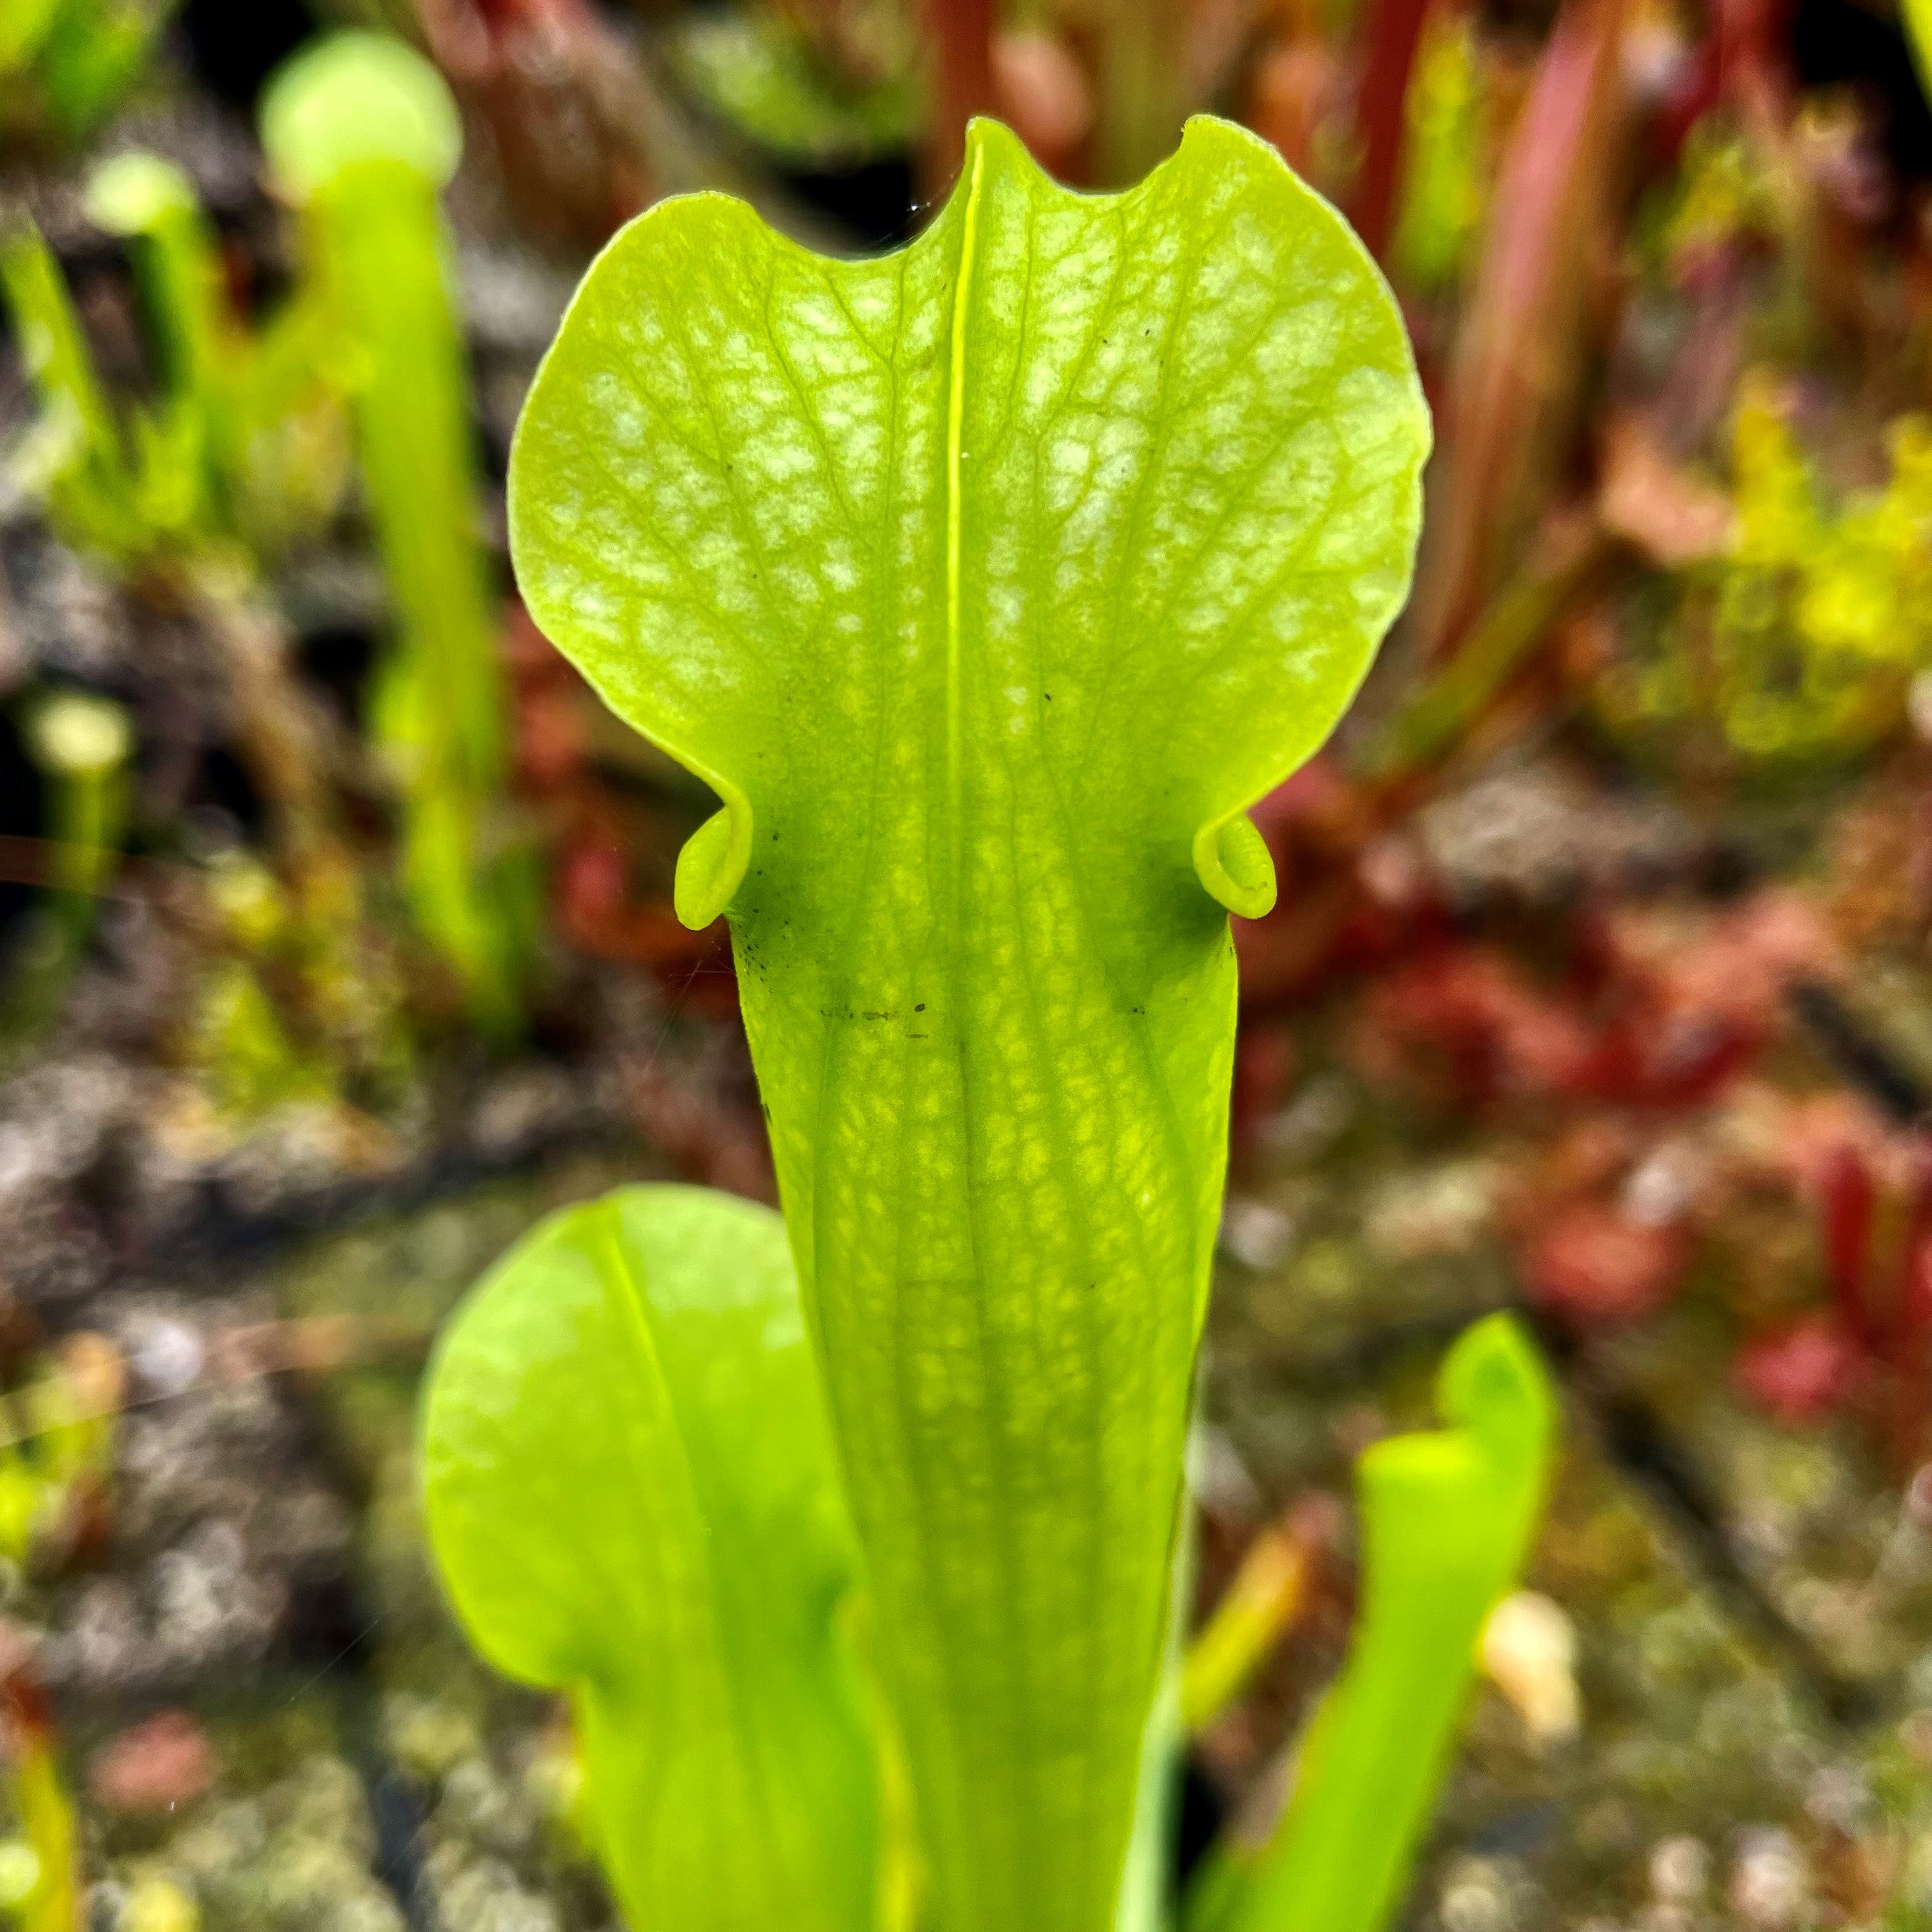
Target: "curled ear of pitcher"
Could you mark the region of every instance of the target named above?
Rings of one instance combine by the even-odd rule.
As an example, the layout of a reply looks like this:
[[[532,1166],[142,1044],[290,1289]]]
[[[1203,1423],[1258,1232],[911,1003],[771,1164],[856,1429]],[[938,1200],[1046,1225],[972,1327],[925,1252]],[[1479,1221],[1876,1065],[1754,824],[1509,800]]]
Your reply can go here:
[[[673,902],[679,921],[690,930],[703,931],[725,912],[746,872],[752,844],[752,815],[749,804],[741,800],[727,804],[709,818],[688,839],[677,856]]]
[[[1240,917],[1260,919],[1273,909],[1278,889],[1272,856],[1258,830],[1244,813],[1202,829],[1194,843],[1194,868],[1203,886],[1217,902]]]
[[[877,1887],[879,1808],[870,1706],[839,1614],[855,1582],[855,1554],[838,1489],[783,1223],[769,1209],[692,1188],[632,1187],[543,1222],[474,1291],[442,1340],[432,1371],[423,1425],[426,1497],[432,1545],[449,1597],[477,1648],[507,1676],[570,1693],[583,1735],[591,1802],[605,1867],[632,1923],[701,1932],[869,1932]]]

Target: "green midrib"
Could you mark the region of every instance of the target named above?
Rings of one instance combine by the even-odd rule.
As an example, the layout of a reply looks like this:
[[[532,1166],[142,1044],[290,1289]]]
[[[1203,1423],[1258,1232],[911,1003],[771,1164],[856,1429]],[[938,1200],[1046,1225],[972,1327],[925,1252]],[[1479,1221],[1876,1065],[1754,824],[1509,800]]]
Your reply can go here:
[[[956,931],[962,891],[962,736],[961,701],[963,526],[962,478],[968,357],[967,337],[985,158],[984,146],[975,146],[972,154],[962,227],[961,248],[952,311],[946,439],[946,723],[947,811],[951,831],[952,888]]]

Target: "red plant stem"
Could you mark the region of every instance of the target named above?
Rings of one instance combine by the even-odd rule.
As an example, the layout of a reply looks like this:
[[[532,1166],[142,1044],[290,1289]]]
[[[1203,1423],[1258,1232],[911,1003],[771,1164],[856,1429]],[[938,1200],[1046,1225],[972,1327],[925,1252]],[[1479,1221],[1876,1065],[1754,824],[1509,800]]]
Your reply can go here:
[[[1710,10],[1704,38],[1684,67],[1683,78],[1663,102],[1651,133],[1654,162],[1660,169],[1673,165],[1692,126],[1728,99],[1740,94],[1778,101],[1790,92],[1788,56],[1790,0],[1720,0]]]
[[[1830,1156],[1824,1183],[1824,1243],[1827,1278],[1836,1306],[1848,1332],[1868,1352],[1876,1350],[1880,1340],[1868,1287],[1876,1205],[1876,1186],[1868,1164],[1857,1149],[1847,1143],[1835,1149]]]
[[[1932,1335],[1932,1144],[1921,1153],[1904,1237],[1897,1319],[1905,1346],[1916,1354],[1923,1353],[1927,1336]]]
[[[942,198],[959,172],[964,156],[966,128],[971,118],[991,112],[993,96],[992,47],[996,0],[924,0],[934,85],[924,165],[923,191],[932,202]]]
[[[545,28],[554,26],[577,30],[595,24],[594,10],[583,0],[474,0],[474,10],[493,34],[526,28]]]
[[[1932,1335],[1932,1146],[1923,1146],[1916,1165],[1900,1255],[1898,1278],[1890,1325],[1890,1412],[1889,1419],[1893,1458],[1901,1476],[1917,1465],[1924,1456],[1929,1413],[1932,1413],[1932,1354],[1927,1343]]]
[[[1463,321],[1443,430],[1445,469],[1416,590],[1411,618],[1427,658],[1449,657],[1514,561],[1538,495],[1538,480],[1563,447],[1584,343],[1601,328],[1590,310],[1591,270],[1618,179],[1623,110],[1619,48],[1629,0],[1569,0],[1547,42],[1505,152],[1480,266]]]
[[[1378,260],[1384,259],[1394,217],[1406,131],[1406,103],[1417,49],[1435,0],[1372,0],[1367,53],[1356,104],[1356,120],[1363,156],[1349,212],[1364,242]]]

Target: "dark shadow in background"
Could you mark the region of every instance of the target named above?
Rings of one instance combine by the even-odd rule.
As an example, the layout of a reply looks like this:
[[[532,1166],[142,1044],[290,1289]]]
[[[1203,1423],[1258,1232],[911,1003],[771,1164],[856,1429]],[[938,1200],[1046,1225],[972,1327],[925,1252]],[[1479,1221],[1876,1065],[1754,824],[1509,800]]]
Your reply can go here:
[[[204,87],[222,103],[250,118],[262,84],[288,55],[318,31],[318,20],[302,0],[187,0],[176,16],[172,31],[189,66]]]

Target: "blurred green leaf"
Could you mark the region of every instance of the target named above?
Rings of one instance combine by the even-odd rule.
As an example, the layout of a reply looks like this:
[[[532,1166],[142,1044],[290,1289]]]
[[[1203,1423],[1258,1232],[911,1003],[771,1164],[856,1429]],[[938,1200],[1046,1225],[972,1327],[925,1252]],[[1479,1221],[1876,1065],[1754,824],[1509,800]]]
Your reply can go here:
[[[24,365],[41,409],[33,428],[10,454],[10,467],[27,489],[47,496],[53,512],[78,541],[116,557],[125,556],[141,541],[139,494],[128,447],[96,378],[93,361],[60,270],[38,231],[24,216],[16,216],[0,227],[0,278],[20,341]]]
[[[1487,182],[1485,101],[1475,27],[1466,15],[1437,9],[1427,17],[1405,104],[1406,136],[1402,163],[1402,187],[1391,256],[1399,282],[1418,290],[1435,291],[1455,282],[1465,269],[1482,220]]]
[[[34,1878],[24,1896],[9,1908],[20,1932],[73,1932],[84,1923],[79,1871],[79,1826],[74,1804],[61,1774],[51,1726],[45,1716],[22,1708],[20,1699],[9,1697],[5,1728],[8,1760],[6,1781],[13,1813],[36,1864]]]
[[[405,882],[416,927],[460,978],[478,1022],[499,1037],[516,1031],[534,935],[536,881],[528,850],[492,826],[508,753],[496,608],[481,540],[478,469],[451,256],[438,198],[460,151],[460,122],[447,87],[430,63],[401,43],[372,34],[343,33],[298,55],[273,79],[261,108],[262,139],[277,179],[304,206],[310,278],[350,398],[358,457],[398,621],[397,647],[380,672],[375,710],[380,735],[409,802],[403,833]]]
[[[1189,1640],[1179,1686],[1178,1719],[1186,1734],[1197,1736],[1236,1702],[1291,1624],[1304,1600],[1307,1564],[1302,1545],[1291,1527],[1280,1523],[1266,1528],[1251,1545],[1208,1620]]]
[[[4,0],[0,5],[0,75],[11,75],[27,64],[45,42],[65,0]]]
[[[1932,0],[1902,0],[1901,12],[1906,33],[1915,59],[1922,87],[1932,100]]]
[[[1454,1750],[1484,1621],[1520,1575],[1542,1508],[1556,1421],[1554,1393],[1534,1345],[1510,1317],[1496,1315],[1469,1329],[1451,1350],[1438,1378],[1437,1402],[1448,1428],[1385,1440],[1364,1453],[1356,1471],[1363,1541],[1364,1591],[1346,1669],[1309,1727],[1286,1815],[1271,1843],[1250,1866],[1234,1854],[1208,1876],[1189,1919],[1189,1932],[1380,1932],[1396,1912]]]
[[[128,241],[157,365],[154,401],[116,410],[103,390],[60,271],[38,234],[23,216],[0,235],[0,280],[21,331],[41,414],[12,461],[21,484],[45,502],[62,538],[126,571],[193,569],[216,550],[267,557],[325,520],[339,501],[345,471],[344,437],[330,379],[336,372],[317,303],[299,293],[256,335],[245,329],[227,302],[215,236],[186,176],[162,158],[136,150],[111,157],[89,176],[86,205],[94,221]]]
[[[1760,370],[1741,381],[1731,423],[1730,454],[1735,512],[1732,538],[1721,555],[1680,572],[1671,619],[1626,641],[1627,655],[1598,693],[1604,714],[1617,728],[1650,733],[1699,721],[1716,724],[1732,760],[1770,768],[1843,757],[1865,749],[1903,724],[1912,677],[1932,666],[1932,419],[1914,413],[1896,417],[1886,430],[1890,470],[1883,487],[1832,492],[1795,432],[1778,383]]]
[[[782,1222],[769,1209],[695,1189],[634,1187],[554,1217],[521,1243],[474,1291],[442,1340],[430,1376],[423,1432],[430,1537],[452,1597],[478,1648],[510,1676],[572,1692],[583,1730],[591,1799],[616,1887],[633,1923],[691,1932],[864,1932],[876,1922],[879,1796],[865,1691],[838,1621],[856,1571]]]
[[[441,189],[455,173],[462,148],[461,118],[447,86],[434,67],[403,42],[383,34],[349,31],[329,35],[301,51],[277,73],[261,104],[261,140],[278,181],[299,202],[339,192],[348,180],[372,169],[380,179],[391,165]]]
[[[103,122],[134,85],[151,60],[176,0],[70,0],[58,9],[36,55],[38,85],[59,129],[71,140],[81,140]]]
[[[1224,906],[1257,915],[1274,894],[1266,851],[1242,813],[1318,746],[1349,699],[1408,583],[1429,423],[1396,308],[1346,227],[1252,135],[1202,118],[1170,162],[1123,197],[1079,196],[1051,183],[1004,129],[975,123],[961,184],[931,228],[899,254],[848,263],[808,254],[715,194],[663,203],[607,247],[579,292],[525,407],[510,466],[512,547],[529,608],[620,714],[709,783],[724,804],[680,858],[677,909],[695,926],[729,908],[744,1011],[830,1396],[945,1932],[1092,1932],[1114,1909],[1164,1645],[1182,1447],[1223,1182],[1237,979]]]
[[[917,91],[909,78],[885,81],[863,88],[850,87],[826,70],[794,27],[768,9],[696,13],[681,26],[673,45],[677,73],[694,94],[746,140],[794,166],[829,169],[856,167],[905,148],[913,133],[918,110]]]
[[[79,141],[96,130],[128,93],[145,69],[175,6],[176,0],[0,0],[0,134],[40,140],[50,134],[67,141]]]
[[[172,429],[187,462],[198,462],[207,497],[203,520],[212,528],[230,531],[258,555],[271,556],[325,521],[340,498],[346,474],[347,442],[335,390],[343,387],[343,357],[332,343],[325,306],[311,288],[300,288],[254,332],[245,329],[228,302],[216,236],[187,180],[172,164],[136,150],[106,161],[89,180],[89,210],[98,224],[128,238],[159,362]]]
[[[116,154],[93,171],[87,183],[86,209],[96,226],[128,240],[165,387],[206,415],[218,379],[229,325],[214,234],[187,179],[175,165],[148,152],[133,151]]]

